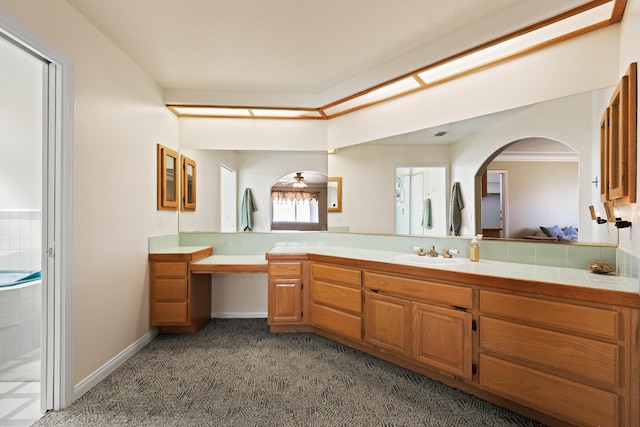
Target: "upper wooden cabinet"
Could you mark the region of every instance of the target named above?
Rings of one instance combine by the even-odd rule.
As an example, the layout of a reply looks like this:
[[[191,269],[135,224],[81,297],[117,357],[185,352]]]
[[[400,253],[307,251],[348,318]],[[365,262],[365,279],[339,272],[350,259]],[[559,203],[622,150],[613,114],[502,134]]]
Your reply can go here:
[[[606,202],[611,201],[617,206],[636,203],[636,168],[637,122],[637,63],[632,63],[614,91],[609,106],[605,109],[600,126],[600,170],[602,179],[601,186],[601,201]]]

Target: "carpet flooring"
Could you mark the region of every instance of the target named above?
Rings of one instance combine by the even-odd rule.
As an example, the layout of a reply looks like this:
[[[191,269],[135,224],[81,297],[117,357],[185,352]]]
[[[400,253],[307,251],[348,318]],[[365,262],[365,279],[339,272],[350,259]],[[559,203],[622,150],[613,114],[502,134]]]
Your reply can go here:
[[[313,334],[270,334],[265,319],[212,319],[202,330],[192,335],[160,335],[68,408],[46,415],[33,426],[204,426],[492,426],[542,426],[536,422],[415,373]]]

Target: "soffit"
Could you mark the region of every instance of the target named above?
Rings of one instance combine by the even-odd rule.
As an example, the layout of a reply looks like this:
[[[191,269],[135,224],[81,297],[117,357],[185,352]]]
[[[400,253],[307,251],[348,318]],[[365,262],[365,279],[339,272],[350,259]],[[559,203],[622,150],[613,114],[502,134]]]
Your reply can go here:
[[[452,46],[469,48],[478,44],[479,31],[487,41],[588,2],[583,0],[438,0],[328,0],[321,2],[298,0],[192,0],[185,2],[170,0],[66,0],[81,14],[134,61],[163,88],[196,91],[221,91],[248,94],[280,93],[293,94],[328,92],[354,79],[362,79],[369,87],[395,76],[390,75],[371,77],[368,73],[381,70],[397,75],[428,64],[435,59],[425,57],[423,48],[437,40],[442,45],[450,38]]]

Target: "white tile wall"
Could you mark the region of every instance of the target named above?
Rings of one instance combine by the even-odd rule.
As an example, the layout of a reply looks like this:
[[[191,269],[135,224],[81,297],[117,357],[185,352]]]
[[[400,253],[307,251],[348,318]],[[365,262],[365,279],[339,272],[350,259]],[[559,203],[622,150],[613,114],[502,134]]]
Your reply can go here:
[[[42,258],[41,211],[0,211],[0,270],[23,270],[40,269]]]

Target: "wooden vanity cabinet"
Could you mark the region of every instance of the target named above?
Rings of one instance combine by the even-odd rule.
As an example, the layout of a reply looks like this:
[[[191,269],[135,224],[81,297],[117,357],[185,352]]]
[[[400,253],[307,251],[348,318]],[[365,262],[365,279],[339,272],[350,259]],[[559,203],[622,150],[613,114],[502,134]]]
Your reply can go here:
[[[621,334],[621,313],[612,307],[601,308],[485,290],[480,290],[479,357],[478,369],[480,386],[495,393],[579,425],[596,426],[608,426],[629,425],[624,421],[628,416],[621,412],[623,396],[628,393],[636,394],[620,373],[626,356]]]
[[[352,260],[310,255],[311,290],[309,297],[311,309],[310,331],[428,376],[492,402],[551,425],[610,426],[637,426],[640,419],[640,309],[640,301],[636,296],[518,279],[485,277],[472,274],[417,268],[402,268],[373,261]],[[283,291],[285,301],[293,301],[294,292]],[[278,281],[270,275],[270,284],[290,282]],[[274,310],[270,293],[269,310]],[[284,307],[296,307],[288,303]]]
[[[269,261],[268,274],[268,323],[272,331],[284,332],[284,330],[276,330],[280,326],[297,326],[309,324],[308,295],[308,261],[302,260],[284,260],[280,261]],[[294,327],[293,331],[297,331]]]
[[[328,264],[313,262],[311,268],[311,276],[312,280],[311,299],[312,325],[316,328],[327,331],[341,337],[353,341],[362,342],[362,286],[361,271],[357,269],[341,267]]]
[[[210,281],[202,282],[199,277],[192,280],[190,273],[190,263],[209,256],[212,252],[212,247],[195,249],[191,251],[178,251],[174,253],[149,253],[150,267],[150,325],[159,327],[160,333],[192,333],[197,331],[210,319],[211,289]]]
[[[375,347],[402,357],[429,368],[438,370],[470,381],[473,375],[472,344],[472,322],[473,292],[472,288],[370,272],[364,273],[365,300],[365,341]]]

